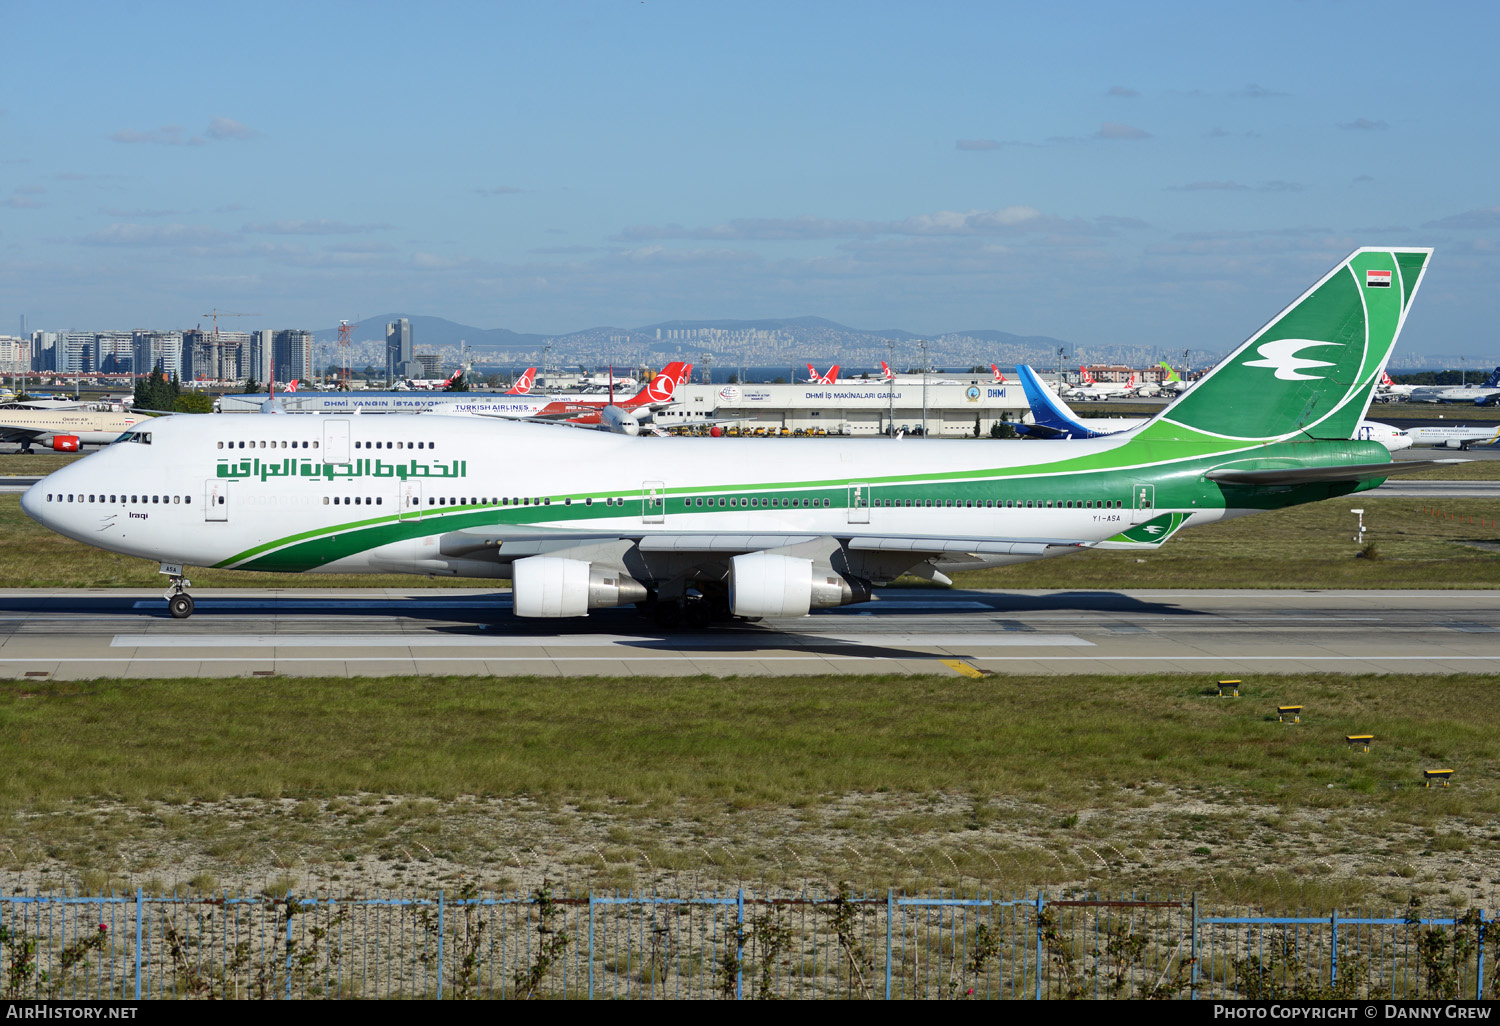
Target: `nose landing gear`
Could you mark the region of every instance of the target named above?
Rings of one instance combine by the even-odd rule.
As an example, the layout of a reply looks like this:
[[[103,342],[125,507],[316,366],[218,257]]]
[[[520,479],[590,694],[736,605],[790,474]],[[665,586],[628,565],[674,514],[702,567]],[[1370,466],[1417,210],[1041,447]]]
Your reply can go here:
[[[194,610],[194,601],[186,591],[192,584],[182,575],[182,566],[163,564],[161,572],[169,576],[169,586],[164,596],[168,603],[168,610],[173,618],[182,619],[190,617]]]

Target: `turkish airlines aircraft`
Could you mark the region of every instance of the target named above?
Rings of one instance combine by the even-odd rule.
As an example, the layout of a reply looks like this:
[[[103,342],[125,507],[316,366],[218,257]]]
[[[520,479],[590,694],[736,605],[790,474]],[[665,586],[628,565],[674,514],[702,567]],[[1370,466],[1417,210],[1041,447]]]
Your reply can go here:
[[[807,383],[824,384],[837,384],[840,365],[833,365],[826,374],[821,375],[815,369],[812,364],[807,364],[808,370],[811,375]]]
[[[590,609],[640,602],[664,625],[722,617],[775,618],[867,600],[874,588],[908,572],[942,582],[947,570],[1010,564],[1099,548],[1153,550],[1184,527],[1365,491],[1396,473],[1433,468],[1436,461],[1395,463],[1379,442],[1353,439],[1432,253],[1426,249],[1360,249],[1351,254],[1155,418],[1122,434],[1041,445],[1023,441],[829,439],[814,459],[798,460],[758,440],[665,437],[648,443],[610,432],[558,430],[535,424],[433,415],[172,417],[136,426],[113,444],[48,476],[21,496],[23,512],[54,531],[96,547],[160,562],[171,581],[168,604],[173,617],[193,613],[184,565],[294,573],[404,573],[512,580],[516,616],[583,617]]]
[[[535,383],[536,367],[529,367],[520,375],[510,389],[503,393],[507,395],[521,395],[528,394]]]

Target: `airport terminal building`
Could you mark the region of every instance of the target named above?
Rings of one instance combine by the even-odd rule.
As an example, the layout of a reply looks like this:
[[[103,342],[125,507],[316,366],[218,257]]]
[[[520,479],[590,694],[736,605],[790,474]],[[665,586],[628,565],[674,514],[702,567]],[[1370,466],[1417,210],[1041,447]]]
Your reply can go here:
[[[920,433],[925,422],[927,434],[957,437],[989,434],[993,425],[1005,419],[1014,424],[1029,410],[1019,384],[1002,384],[976,377],[973,381],[953,383],[951,377],[939,383],[860,381],[831,385],[809,384],[680,385],[673,405],[655,413],[655,423],[663,428],[700,423],[706,418],[745,418],[740,429],[845,435],[879,435],[891,427],[909,433]],[[444,405],[467,413],[514,402],[515,397],[483,392],[454,393],[437,391],[374,392],[288,392],[278,395],[288,413],[413,413]],[[218,401],[222,412],[257,412],[265,394],[241,396],[225,395]]]
[[[1019,384],[999,384],[979,377],[965,384],[906,382],[855,381],[831,385],[809,384],[684,385],[678,389],[676,405],[655,414],[655,422],[664,428],[714,415],[720,418],[746,416],[742,428],[808,432],[820,430],[842,435],[878,435],[891,428],[917,434],[925,423],[927,434],[954,436],[988,435],[992,426],[1003,419],[1016,424],[1029,409]]]

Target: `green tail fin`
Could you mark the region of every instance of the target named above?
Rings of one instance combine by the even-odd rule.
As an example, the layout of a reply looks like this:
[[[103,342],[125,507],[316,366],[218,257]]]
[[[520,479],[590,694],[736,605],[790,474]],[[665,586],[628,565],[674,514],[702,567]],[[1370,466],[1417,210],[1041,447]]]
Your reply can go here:
[[[1202,435],[1238,441],[1270,441],[1300,434],[1323,439],[1350,439],[1367,409],[1374,389],[1387,362],[1432,251],[1428,249],[1363,248],[1354,252],[1166,409],[1142,434],[1162,437],[1181,434],[1182,427]]]
[[[1159,365],[1166,370],[1165,382],[1174,383],[1182,381],[1179,375],[1166,361],[1159,361]]]

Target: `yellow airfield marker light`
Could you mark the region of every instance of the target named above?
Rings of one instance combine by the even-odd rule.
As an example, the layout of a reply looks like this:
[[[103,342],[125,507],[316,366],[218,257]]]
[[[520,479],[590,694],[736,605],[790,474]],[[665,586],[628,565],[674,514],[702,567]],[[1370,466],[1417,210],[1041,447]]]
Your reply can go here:
[[[1236,678],[1232,680],[1220,680],[1218,683],[1218,697],[1239,697],[1239,687],[1242,682]]]
[[[980,679],[993,676],[993,672],[980,669],[962,660],[954,659],[941,659],[941,663],[960,675],[974,679]]]
[[[1278,706],[1278,722],[1283,722],[1300,723],[1300,714],[1303,709],[1302,705],[1289,705],[1285,706]]]
[[[1374,740],[1374,734],[1360,734],[1356,735],[1346,735],[1346,741],[1351,749],[1358,748],[1365,752],[1369,751],[1370,747]]]
[[[1454,771],[1451,769],[1430,769],[1423,771],[1425,786],[1430,788],[1434,781],[1438,781],[1442,787],[1448,787]]]

